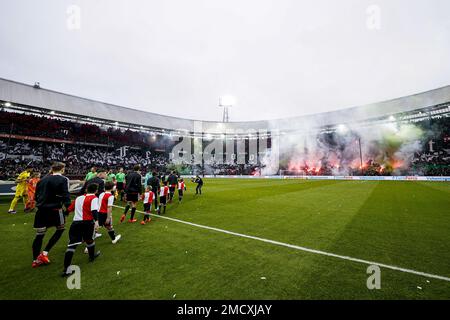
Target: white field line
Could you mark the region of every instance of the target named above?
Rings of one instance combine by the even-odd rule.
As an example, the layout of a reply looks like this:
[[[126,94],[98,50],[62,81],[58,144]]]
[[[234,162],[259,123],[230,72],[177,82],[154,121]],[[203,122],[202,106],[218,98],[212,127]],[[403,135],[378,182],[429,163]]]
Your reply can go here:
[[[336,254],[295,245],[272,240],[249,235],[239,233],[217,228],[198,224],[178,219],[156,214],[151,213],[150,215],[156,217],[192,226],[204,229],[210,230],[235,236],[259,241],[276,245],[290,248],[302,251],[336,258],[349,261],[370,265],[376,265],[384,268],[402,272],[445,281],[450,282],[450,278],[448,277],[432,274],[414,270],[381,263]],[[124,207],[114,205],[114,207],[124,209]],[[136,212],[145,213],[136,209]]]

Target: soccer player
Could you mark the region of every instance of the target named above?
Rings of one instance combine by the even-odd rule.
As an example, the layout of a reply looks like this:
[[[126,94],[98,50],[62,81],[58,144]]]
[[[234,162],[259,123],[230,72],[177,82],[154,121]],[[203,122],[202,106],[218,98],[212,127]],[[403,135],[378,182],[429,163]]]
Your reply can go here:
[[[27,185],[27,195],[28,195],[26,204],[25,209],[30,212],[34,210],[36,205],[35,196],[36,188],[37,184],[40,180],[40,173],[38,172],[33,172],[30,179],[28,180]]]
[[[85,195],[78,196],[68,209],[68,213],[74,211],[74,217],[69,232],[69,243],[65,253],[64,262],[64,269],[62,275],[64,277],[70,275],[68,272],[68,268],[71,264],[74,253],[78,245],[84,241],[87,245],[89,256],[89,261],[92,262],[100,255],[100,251],[95,252],[95,246],[94,235],[95,231],[98,227],[98,219],[99,203],[96,194],[98,190],[98,184],[90,184],[87,188],[87,194]]]
[[[151,220],[150,216],[152,203],[155,196],[153,192],[152,193],[152,188],[151,186],[147,186],[144,194],[142,197],[143,201],[144,211],[144,217],[142,223],[141,221],[141,225],[145,225],[145,224],[150,222]]]
[[[80,191],[80,195],[82,195],[86,193],[87,187],[91,184],[97,184],[98,186],[98,190],[96,196],[98,197],[103,191],[104,193],[105,188],[106,170],[102,169],[99,169],[96,173],[94,177],[92,177],[88,180],[86,180],[83,186]]]
[[[69,188],[69,179],[63,175],[65,168],[65,163],[57,162],[52,165],[50,174],[41,179],[37,184],[36,189],[36,201],[37,211],[35,215],[34,226],[36,231],[36,235],[32,245],[33,257],[32,267],[34,268],[44,264],[50,263],[48,254],[52,247],[57,243],[65,229],[65,218],[63,212],[63,207],[68,208],[71,202]],[[43,240],[47,230],[49,227],[56,227],[56,231],[49,240],[43,252],[40,252]]]
[[[123,168],[119,168],[119,170],[117,174],[116,174],[117,190],[120,195],[120,201],[123,201],[124,188],[125,174]]]
[[[167,180],[169,185],[169,203],[172,203],[175,191],[175,187],[176,188],[178,183],[178,179],[174,172],[175,171],[171,171],[169,175]]]
[[[99,210],[98,221],[99,227],[104,226],[108,230],[108,234],[111,239],[113,244],[116,244],[120,239],[122,235],[116,235],[112,223],[112,209],[114,202],[114,196],[113,194],[114,184],[111,180],[105,183],[105,192],[101,193],[99,197]]]
[[[96,176],[87,180],[81,189],[79,195],[83,195],[86,194],[87,189],[89,185],[94,184],[98,186],[96,194],[97,197],[99,197],[101,193],[105,192],[105,186],[106,174],[107,176],[106,170],[102,169],[96,169]],[[96,232],[95,237],[96,238],[98,238],[102,236],[102,234]]]
[[[152,172],[152,176],[151,178],[147,180],[147,185],[151,186],[152,187],[152,191],[155,195],[155,202],[154,204],[155,212],[158,211],[159,207],[158,206],[158,199],[157,195],[159,195],[160,185],[160,181],[158,177],[158,175],[156,171],[154,171]]]
[[[29,178],[32,171],[32,167],[27,167],[24,171],[20,173],[15,182],[17,183],[15,195],[11,203],[9,208],[8,213],[13,214],[17,213],[16,212],[15,208],[20,197],[21,198],[22,198],[24,204],[26,207],[27,197],[27,182]],[[26,213],[29,210],[25,210]]]
[[[158,214],[161,214],[161,207],[165,208],[164,209],[163,212],[165,215],[166,209],[167,199],[169,192],[168,181],[164,181],[163,186],[160,190],[159,194],[160,198],[160,205],[158,209]]]
[[[196,191],[196,195],[199,194],[201,195],[202,193],[203,182],[202,177],[201,179],[199,175],[197,175],[194,181],[196,183],[197,183]]]
[[[87,181],[95,177],[96,175],[97,177],[97,169],[96,167],[92,167],[90,171],[86,174],[85,179],[85,181]]]
[[[132,172],[131,170],[125,177],[125,193],[127,204],[125,208],[124,212],[120,220],[121,224],[125,219],[127,213],[131,206],[131,214],[130,218],[127,222],[133,223],[137,221],[134,217],[136,210],[136,206],[140,195],[142,191],[142,178],[140,172],[140,165],[135,165]]]
[[[178,191],[179,203],[181,203],[183,196],[185,190],[186,192],[186,188],[185,183],[183,178],[180,178],[179,182],[178,183]]]

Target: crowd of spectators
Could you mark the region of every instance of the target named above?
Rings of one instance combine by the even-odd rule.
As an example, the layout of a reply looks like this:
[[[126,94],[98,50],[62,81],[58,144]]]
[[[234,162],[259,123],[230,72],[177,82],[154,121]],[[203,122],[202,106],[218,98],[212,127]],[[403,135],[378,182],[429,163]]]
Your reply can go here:
[[[416,154],[412,162],[411,168],[415,173],[419,175],[440,176],[450,176],[450,149],[445,149],[442,151],[431,152]]]
[[[46,115],[39,116],[34,114],[0,111],[0,132],[11,134],[58,139],[82,142],[118,145],[146,146],[152,138],[150,134],[142,132],[110,127],[102,127],[98,125],[65,120],[61,118],[53,117]]]
[[[108,127],[104,128],[94,124],[81,123],[48,116],[40,116],[22,113],[2,111],[0,113],[0,133],[4,134],[0,141],[0,179],[13,179],[26,165],[31,165],[41,172],[45,172],[53,161],[62,161],[66,163],[68,176],[73,178],[82,177],[93,166],[114,169],[122,167],[126,170],[136,164],[162,172],[175,168],[178,172],[186,174],[230,175],[260,175],[264,165],[226,163],[219,163],[211,159],[201,164],[187,163],[178,164],[171,163],[168,152],[163,150],[170,150],[171,139],[154,139],[147,133]],[[430,152],[425,143],[422,152],[415,152],[410,161],[410,165],[400,170],[396,169],[390,164],[381,164],[371,160],[366,161],[361,168],[337,168],[325,161],[316,168],[305,166],[294,172],[283,170],[279,172],[284,174],[331,175],[341,174],[345,170],[345,174],[377,176],[397,174],[406,175],[426,175],[435,176],[450,175],[450,149],[445,148],[449,143],[448,139],[450,128],[447,119],[441,119],[426,124],[423,128],[437,137],[440,145],[435,151]],[[15,138],[9,134],[15,135],[64,140],[71,143],[60,143],[48,141],[23,140]],[[126,150],[121,150],[122,146],[126,146]]]
[[[168,163],[168,158],[167,154],[151,151],[143,151],[139,149],[127,149],[124,155],[122,151],[111,148],[85,145],[16,141],[10,140],[9,145],[4,141],[0,141],[0,179],[8,179],[13,178],[28,165],[43,173],[48,169],[53,161],[61,161],[66,163],[66,172],[69,177],[73,178],[82,177],[93,166],[114,170],[122,166],[125,170],[132,168],[136,164],[140,164],[145,168],[150,167],[155,170],[164,171]]]

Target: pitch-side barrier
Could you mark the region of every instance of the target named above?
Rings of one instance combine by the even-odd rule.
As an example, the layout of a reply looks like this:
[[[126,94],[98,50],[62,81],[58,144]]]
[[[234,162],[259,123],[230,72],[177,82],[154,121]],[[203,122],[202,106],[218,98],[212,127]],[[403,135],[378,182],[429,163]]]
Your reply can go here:
[[[443,181],[450,182],[450,176],[299,176],[274,175],[270,176],[256,176],[234,175],[205,175],[204,178],[242,179],[284,179],[288,180],[292,179],[305,180],[349,180],[372,181],[436,181],[434,182]],[[16,184],[11,181],[0,181],[0,195],[14,195],[15,193]],[[79,180],[70,180],[70,184],[69,191],[73,194],[77,194],[81,188],[83,182]],[[182,177],[186,179],[191,179],[193,175],[186,175]]]
[[[299,175],[295,176],[293,175],[289,176],[285,175],[259,176],[229,175],[205,175],[204,178],[226,178],[259,179],[289,179],[312,180],[353,180],[376,181],[450,181],[450,176],[305,176]],[[191,176],[185,176],[188,177],[193,177]]]

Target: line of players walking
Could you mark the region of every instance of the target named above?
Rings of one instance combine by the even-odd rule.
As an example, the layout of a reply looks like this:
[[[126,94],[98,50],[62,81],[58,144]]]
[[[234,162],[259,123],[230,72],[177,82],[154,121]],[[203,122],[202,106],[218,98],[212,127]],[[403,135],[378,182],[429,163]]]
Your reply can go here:
[[[140,198],[142,186],[142,177],[140,173],[140,166],[136,165],[134,170],[128,173],[125,179],[126,182],[124,186],[118,184],[118,188],[117,189],[121,199],[125,198],[127,204],[121,217],[120,222],[124,221],[131,208],[130,217],[128,222],[132,223],[136,222],[135,215],[137,203],[140,199],[143,201],[144,211],[144,217],[140,224],[144,225],[151,221],[150,215],[153,205],[155,210],[159,214],[164,214],[168,203],[173,203],[176,188],[178,191],[178,202],[181,203],[186,187],[184,180],[172,171],[166,180],[165,176],[159,177],[158,176],[157,172],[152,172],[146,175],[144,184],[145,186],[145,191]]]
[[[145,191],[142,193],[142,178],[139,165],[134,166],[133,170],[125,174],[121,168],[116,174],[93,168],[87,175],[79,195],[72,202],[69,190],[69,180],[64,175],[65,163],[57,162],[52,165],[50,173],[37,182],[35,196],[37,211],[35,215],[34,227],[37,232],[32,246],[33,256],[32,268],[50,263],[49,252],[61,237],[65,229],[66,219],[70,212],[74,212],[73,221],[69,230],[69,242],[65,254],[62,276],[67,276],[71,273],[69,268],[78,245],[84,244],[89,257],[89,262],[93,262],[100,255],[100,251],[95,250],[95,239],[102,235],[97,232],[100,227],[104,227],[107,231],[113,245],[121,239],[121,235],[116,233],[113,226],[112,213],[115,199],[120,197],[120,201],[126,201],[125,209],[120,219],[121,224],[125,220],[129,211],[130,217],[128,222],[132,223],[136,222],[135,216],[137,205],[140,200],[143,202],[144,210],[142,225],[149,223],[153,204],[155,211],[159,214],[164,214],[168,203],[173,202],[176,188],[178,191],[178,202],[181,203],[186,187],[183,179],[172,171],[166,180],[164,176],[159,177],[155,171],[145,177]],[[54,227],[55,231],[42,251],[43,241],[48,229]],[[203,180],[198,176],[191,181],[197,183],[196,194],[201,194]]]

